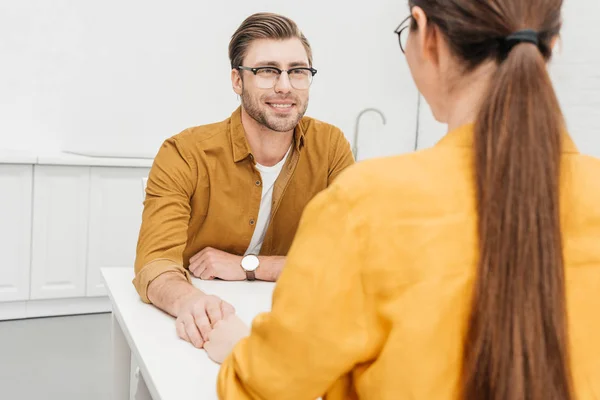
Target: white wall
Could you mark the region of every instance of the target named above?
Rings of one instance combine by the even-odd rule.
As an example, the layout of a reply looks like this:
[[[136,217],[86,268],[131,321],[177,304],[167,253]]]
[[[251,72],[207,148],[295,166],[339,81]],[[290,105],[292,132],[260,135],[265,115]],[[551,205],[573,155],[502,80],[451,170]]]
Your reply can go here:
[[[296,20],[314,46],[315,67],[319,70],[312,88],[308,114],[338,125],[352,140],[356,116],[365,107],[377,107],[385,113],[389,124],[383,126],[376,114],[366,114],[360,126],[359,159],[410,151],[413,147],[417,121],[417,93],[392,30],[409,12],[404,0],[375,0],[356,3],[337,0],[307,0],[299,2],[233,0],[229,1],[181,0],[167,2],[156,0],[107,0],[101,1],[45,0],[0,1],[0,149],[62,150],[108,156],[153,157],[162,140],[190,126],[217,121],[226,117],[239,104],[230,86],[227,47],[230,36],[242,20],[252,12],[269,11],[282,13]],[[600,27],[600,0],[567,0],[564,7],[563,51],[553,62],[552,73],[573,137],[583,152],[600,156],[600,119],[594,118],[600,106]],[[444,126],[434,122],[424,100],[420,108],[419,147],[433,145],[445,131]]]
[[[562,34],[561,45],[554,60],[551,64],[551,72],[563,112],[566,117],[569,130],[579,149],[583,153],[600,157],[600,93],[600,0],[565,0],[564,5],[564,28]]]
[[[215,1],[182,0],[169,2],[154,0],[54,1],[22,0],[18,2],[2,2],[0,13],[1,52],[9,55],[7,63],[0,63],[0,85],[7,88],[0,91],[0,146],[11,148],[56,148],[69,151],[108,156],[134,156],[153,157],[162,140],[190,126],[223,120],[239,103],[231,88],[227,48],[230,36],[245,17],[256,11],[279,12],[296,20],[314,46],[314,65],[319,71],[313,84],[308,114],[340,126],[348,137],[352,138],[356,115],[365,107],[377,107],[385,113],[389,123],[384,127],[376,114],[365,115],[361,125],[360,158],[411,150],[416,124],[416,93],[393,31],[397,24],[409,11],[405,2],[394,0],[374,0],[371,4],[321,0],[286,2],[271,0],[249,1],[245,0]]]

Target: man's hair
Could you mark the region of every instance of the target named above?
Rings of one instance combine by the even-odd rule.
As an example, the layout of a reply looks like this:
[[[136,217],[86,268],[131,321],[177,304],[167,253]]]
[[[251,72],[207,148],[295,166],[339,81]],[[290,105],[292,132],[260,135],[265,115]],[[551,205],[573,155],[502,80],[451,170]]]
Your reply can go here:
[[[242,64],[243,60],[252,41],[259,39],[272,39],[281,40],[294,38],[298,38],[302,43],[306,51],[310,67],[312,67],[312,51],[309,42],[294,21],[284,16],[272,13],[256,13],[245,19],[232,36],[229,46],[229,56],[231,64],[231,68],[235,69]]]

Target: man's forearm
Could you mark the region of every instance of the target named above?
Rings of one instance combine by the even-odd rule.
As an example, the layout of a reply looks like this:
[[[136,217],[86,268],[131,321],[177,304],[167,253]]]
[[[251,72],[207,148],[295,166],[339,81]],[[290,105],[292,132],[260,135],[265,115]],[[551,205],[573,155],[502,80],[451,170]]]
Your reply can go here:
[[[161,275],[152,281],[148,287],[148,297],[155,306],[175,317],[177,317],[180,301],[188,296],[198,293],[198,289],[188,282],[182,274],[175,272],[169,272]]]
[[[281,273],[285,263],[286,257],[282,256],[259,256],[260,265],[255,273],[256,279],[266,281],[276,281]]]

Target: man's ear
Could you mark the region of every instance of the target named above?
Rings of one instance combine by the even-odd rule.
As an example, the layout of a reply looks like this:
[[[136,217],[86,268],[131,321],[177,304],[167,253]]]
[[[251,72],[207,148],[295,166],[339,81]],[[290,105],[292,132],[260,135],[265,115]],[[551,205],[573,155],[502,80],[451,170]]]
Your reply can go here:
[[[232,69],[231,74],[232,87],[234,91],[237,95],[241,96],[243,91],[243,82],[239,71],[235,69]]]

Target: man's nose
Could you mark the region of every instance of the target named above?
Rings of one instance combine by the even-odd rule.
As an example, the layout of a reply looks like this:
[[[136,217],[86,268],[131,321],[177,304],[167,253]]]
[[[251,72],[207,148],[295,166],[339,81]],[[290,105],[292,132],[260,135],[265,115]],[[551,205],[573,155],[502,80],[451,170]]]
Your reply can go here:
[[[292,90],[291,84],[288,73],[285,71],[279,75],[278,79],[274,88],[276,93],[288,93]]]

